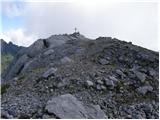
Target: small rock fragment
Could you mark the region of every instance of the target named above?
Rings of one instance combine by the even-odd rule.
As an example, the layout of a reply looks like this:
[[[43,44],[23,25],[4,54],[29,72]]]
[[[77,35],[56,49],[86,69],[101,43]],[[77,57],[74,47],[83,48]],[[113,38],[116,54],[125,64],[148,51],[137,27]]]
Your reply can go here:
[[[105,78],[105,82],[106,86],[113,87],[115,86],[114,82],[112,80],[106,79]]]
[[[154,69],[150,68],[149,71],[149,75],[154,76],[156,76],[156,71]]]
[[[14,77],[13,80],[16,81],[18,80],[18,77]]]
[[[1,110],[1,118],[8,119],[13,119],[13,116],[8,114],[8,112],[3,110]]]
[[[88,80],[86,82],[88,87],[89,86],[90,87],[94,85],[92,81]]]
[[[123,78],[123,77],[127,77],[126,76],[121,70],[117,69],[116,72],[117,74]]]
[[[105,59],[101,59],[100,58],[99,63],[103,65],[110,64],[108,63],[110,62]]]
[[[45,52],[44,53],[45,56],[52,54],[54,51],[53,49],[50,49]]]
[[[140,94],[144,95],[148,92],[152,92],[153,90],[154,89],[150,86],[145,86],[137,88],[137,92]]]
[[[113,76],[109,76],[109,79],[116,82],[119,80]]]
[[[68,57],[64,57],[60,60],[62,64],[64,64],[68,62],[72,62],[72,60]]]
[[[138,79],[142,82],[144,82],[146,78],[146,74],[136,71],[135,74]]]
[[[106,87],[103,85],[101,85],[101,89],[104,90],[106,90]]]
[[[97,83],[103,85],[104,84],[102,80],[98,80]]]
[[[42,117],[42,119],[49,119],[52,118],[48,115],[44,114]]]
[[[98,84],[96,87],[97,90],[101,90],[101,86]]]
[[[57,70],[57,68],[51,68],[47,70],[42,76],[43,78],[47,78],[52,75],[54,75]]]

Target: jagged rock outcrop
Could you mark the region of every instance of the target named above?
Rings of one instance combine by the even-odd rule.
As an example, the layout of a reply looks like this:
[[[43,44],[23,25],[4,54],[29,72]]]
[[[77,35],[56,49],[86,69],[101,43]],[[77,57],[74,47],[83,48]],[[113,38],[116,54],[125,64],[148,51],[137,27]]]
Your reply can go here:
[[[29,70],[34,68],[38,66],[36,65],[38,61],[42,61],[41,60],[40,56],[41,57],[43,56],[44,58],[47,54],[49,55],[53,50],[52,48],[56,46],[59,46],[65,43],[66,42],[74,40],[75,41],[81,41],[81,40],[85,41],[90,40],[86,38],[78,33],[73,33],[75,34],[67,35],[68,34],[62,35],[54,35],[50,37],[47,39],[40,39],[35,42],[30,46],[28,48],[24,49],[21,50],[13,61],[8,68],[5,73],[4,72],[2,76],[5,80],[9,80],[14,77],[15,77],[20,74],[21,72],[22,74]],[[65,47],[62,52],[61,51],[61,50],[56,51],[56,52],[61,52],[61,54],[63,54],[64,57],[65,51]],[[60,61],[64,62],[69,60],[70,59],[66,57]],[[69,52],[74,52],[71,48],[71,51],[66,51]],[[62,55],[58,55],[58,53],[55,53],[56,55],[61,56],[63,56]],[[47,61],[46,61],[44,65],[48,64]],[[19,64],[19,61],[24,61],[22,62]],[[26,55],[25,60],[24,59],[24,55],[25,57]],[[43,53],[44,55],[40,55]],[[18,65],[17,67],[17,63],[19,65],[19,67]],[[43,66],[42,63],[41,66]],[[68,47],[70,46],[65,46]],[[17,73],[18,70],[18,74]],[[38,65],[39,67],[39,64]]]
[[[17,56],[10,65],[4,77],[5,82],[2,86],[2,104],[3,118],[72,118],[108,118],[131,118],[138,119],[147,118],[158,119],[159,117],[159,74],[159,53],[134,45],[130,43],[113,38],[107,37],[100,37],[94,40],[90,40],[79,34],[75,33],[70,35],[56,35],[44,40],[41,39],[37,41],[29,47],[19,52]],[[66,109],[66,114],[62,109]],[[70,112],[75,111],[75,115]],[[59,104],[68,102],[68,104]],[[59,41],[60,39],[60,43],[56,43]],[[56,101],[57,105],[54,105]],[[74,107],[68,107],[74,105]],[[75,106],[79,106],[75,109]]]
[[[18,46],[14,44],[11,42],[7,43],[2,39],[0,39],[1,49],[1,54],[10,54],[14,56],[15,56],[20,49],[21,49],[25,47],[19,46]]]
[[[8,43],[6,42],[2,39],[0,39],[1,49],[1,74],[4,73],[4,72],[7,68],[9,64],[10,64],[13,59],[17,54],[20,50],[24,49],[24,47],[20,46],[18,46],[14,44],[11,42]],[[4,80],[5,79],[1,79],[3,83]]]

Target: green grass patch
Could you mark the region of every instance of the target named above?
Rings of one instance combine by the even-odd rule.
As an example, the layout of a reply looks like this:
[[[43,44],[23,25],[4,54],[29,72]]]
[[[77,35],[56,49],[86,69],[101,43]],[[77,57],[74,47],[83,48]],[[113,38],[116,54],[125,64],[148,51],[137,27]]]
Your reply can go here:
[[[19,77],[17,81],[18,84],[20,84],[28,78],[24,75],[22,75],[20,76]]]
[[[10,86],[10,84],[4,84],[2,85],[1,86],[1,95],[7,92],[7,90]]]
[[[2,54],[1,57],[1,73],[6,70],[6,69],[11,62],[13,60],[14,56],[10,54]]]

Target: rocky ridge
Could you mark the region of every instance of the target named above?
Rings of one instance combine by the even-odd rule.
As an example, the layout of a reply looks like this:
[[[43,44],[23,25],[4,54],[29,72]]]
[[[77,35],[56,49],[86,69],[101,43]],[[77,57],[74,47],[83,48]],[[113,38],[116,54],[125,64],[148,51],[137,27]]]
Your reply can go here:
[[[52,36],[47,39],[41,39],[37,41],[29,47],[19,52],[2,77],[4,78],[2,100],[2,118],[98,118],[96,119],[105,118],[131,118],[138,119],[146,118],[159,119],[159,77],[159,53],[119,40],[115,38],[107,37],[100,37],[94,40],[86,38],[78,33],[75,33],[70,35],[56,35]]]
[[[0,39],[1,47],[1,54],[10,54],[14,56],[15,56],[19,50],[24,48],[25,47],[19,46],[18,46],[14,44],[11,42],[7,43],[2,39]]]

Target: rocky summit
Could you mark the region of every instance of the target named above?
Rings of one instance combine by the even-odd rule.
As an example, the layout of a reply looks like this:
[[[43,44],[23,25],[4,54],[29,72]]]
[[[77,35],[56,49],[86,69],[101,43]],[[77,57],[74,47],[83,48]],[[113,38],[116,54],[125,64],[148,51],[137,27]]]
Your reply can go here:
[[[110,119],[114,118],[121,119],[158,119],[159,117],[159,53],[134,45],[130,42],[121,41],[115,38],[107,37],[100,37],[96,39],[89,39],[78,33],[72,33],[74,34],[53,35],[46,39],[40,39],[27,48],[20,50],[14,59],[2,75],[1,95],[1,118],[28,118],[47,119],[52,118],[89,119]]]

